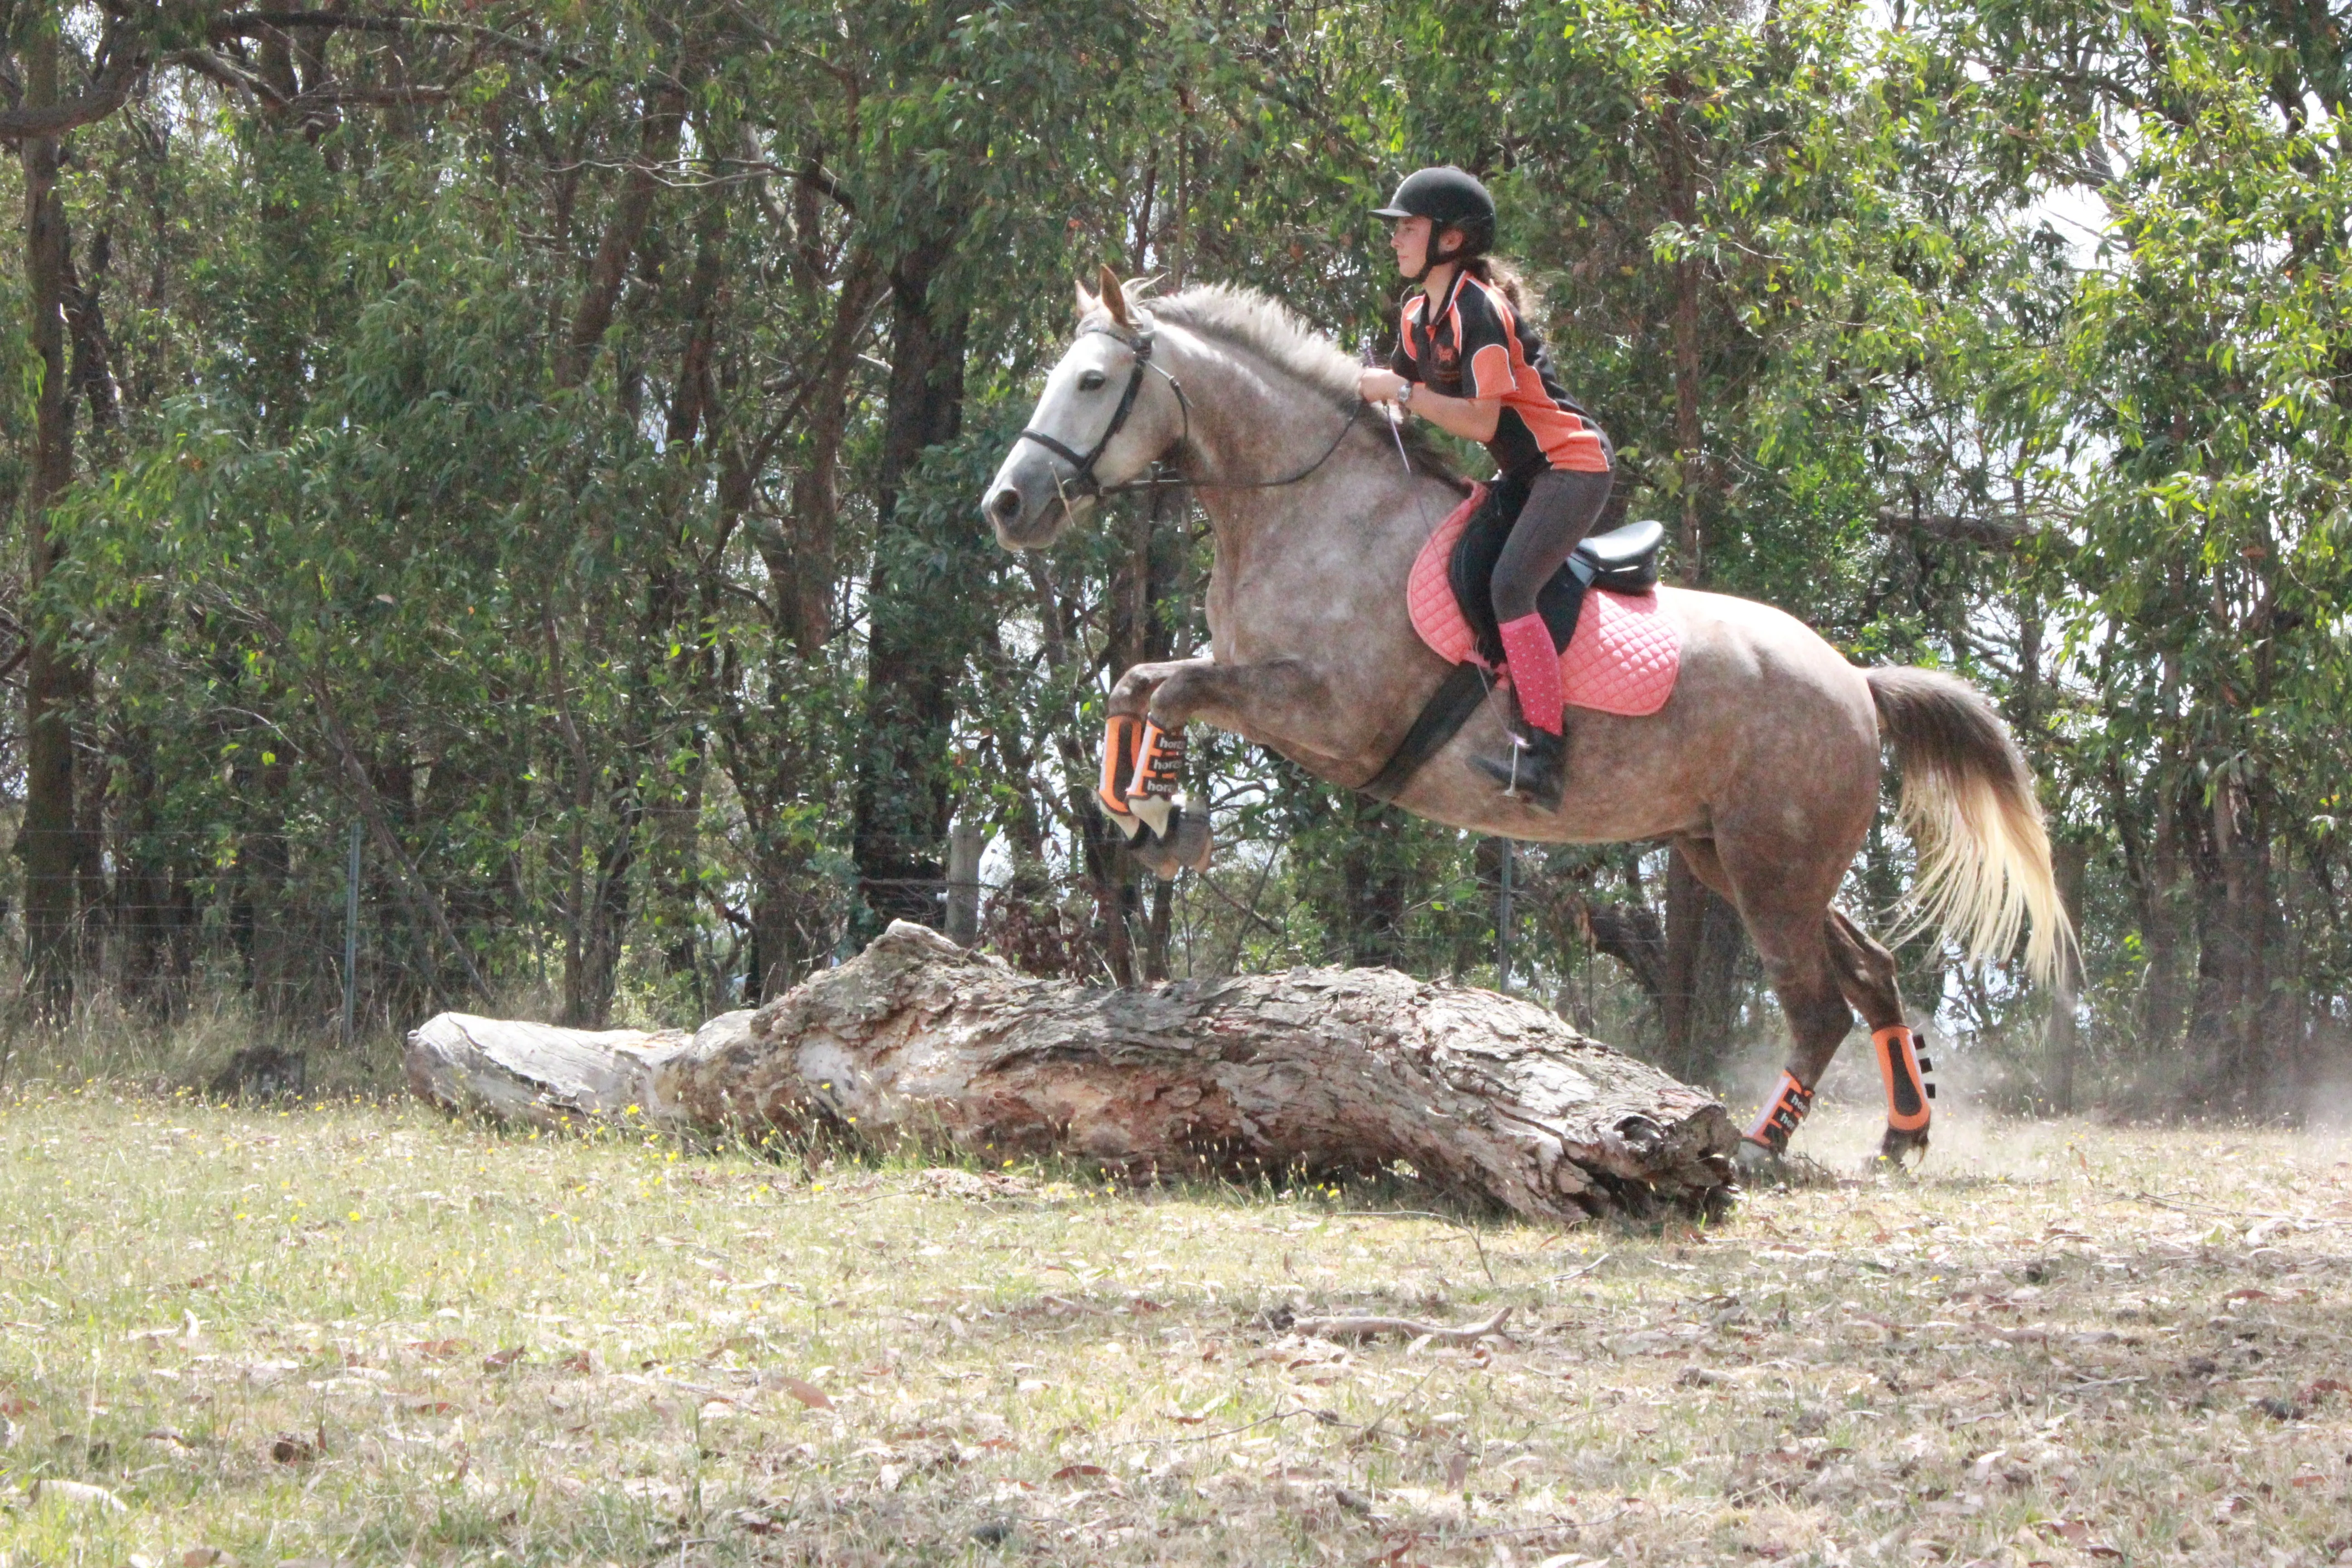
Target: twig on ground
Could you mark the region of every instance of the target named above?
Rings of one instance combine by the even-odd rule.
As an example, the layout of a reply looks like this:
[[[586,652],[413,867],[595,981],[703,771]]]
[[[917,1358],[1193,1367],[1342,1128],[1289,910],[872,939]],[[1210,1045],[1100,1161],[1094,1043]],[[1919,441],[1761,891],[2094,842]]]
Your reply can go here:
[[[1406,1319],[1385,1317],[1294,1317],[1290,1325],[1292,1331],[1320,1338],[1348,1337],[1365,1338],[1385,1333],[1396,1333],[1417,1339],[1425,1338],[1455,1344],[1473,1343],[1489,1335],[1499,1335],[1512,1310],[1508,1305],[1500,1308],[1484,1322],[1456,1327],[1430,1324]]]
[[[1549,1278],[1544,1283],[1554,1284],[1568,1282],[1583,1277],[1596,1270],[1613,1257],[1613,1253],[1605,1253],[1577,1268]]]
[[[2254,1220],[2281,1222],[2304,1226],[2339,1226],[2347,1222],[2319,1215],[2296,1215],[2253,1210],[2227,1210],[2203,1205],[2186,1204],[2146,1192],[2133,1194],[2135,1199],[2163,1208],[2188,1215],[2214,1217],[2233,1221]]]
[[[1307,1407],[1301,1407],[1267,1415],[1238,1426],[1213,1433],[1181,1436],[1157,1436],[1144,1438],[1127,1440],[1108,1445],[1114,1448],[1150,1444],[1191,1444],[1210,1441],[1241,1433],[1266,1424],[1279,1422],[1301,1415],[1311,1416],[1323,1426],[1349,1426],[1353,1425],[1341,1420],[1328,1411]]]

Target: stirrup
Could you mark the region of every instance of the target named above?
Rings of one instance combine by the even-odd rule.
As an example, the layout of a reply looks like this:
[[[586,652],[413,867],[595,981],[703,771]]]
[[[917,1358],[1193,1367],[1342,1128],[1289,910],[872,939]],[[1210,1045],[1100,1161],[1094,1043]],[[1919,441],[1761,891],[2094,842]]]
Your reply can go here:
[[[1544,809],[1557,808],[1562,797],[1566,780],[1566,738],[1529,727],[1526,734],[1507,726],[1506,734],[1511,749],[1507,760],[1475,754],[1471,760],[1480,771],[1504,786],[1502,793],[1508,797],[1527,800]]]

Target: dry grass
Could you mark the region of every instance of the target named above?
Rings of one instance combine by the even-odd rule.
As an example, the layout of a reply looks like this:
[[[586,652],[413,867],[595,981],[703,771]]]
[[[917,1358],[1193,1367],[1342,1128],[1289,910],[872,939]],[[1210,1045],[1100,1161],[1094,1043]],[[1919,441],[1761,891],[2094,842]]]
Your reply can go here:
[[[1046,1173],[782,1164],[633,1142],[552,1142],[449,1125],[423,1111],[341,1103],[279,1114],[87,1089],[33,1091],[0,1111],[0,1410],[5,1413],[0,1562],[103,1564],[332,1560],[357,1563],[2326,1563],[2352,1547],[2352,1360],[2347,1354],[2352,1172],[2340,1149],[2286,1134],[1947,1123],[1924,1175],[1763,1194],[1712,1233],[1569,1233],[1349,1211],[1412,1205],[1396,1194],[1112,1193]],[[1366,1306],[1456,1321],[1511,1303],[1516,1340],[1479,1351],[1307,1342],[1272,1326],[1288,1305]],[[1863,1116],[1833,1113],[1806,1133],[1813,1152],[1849,1171],[1875,1133]]]

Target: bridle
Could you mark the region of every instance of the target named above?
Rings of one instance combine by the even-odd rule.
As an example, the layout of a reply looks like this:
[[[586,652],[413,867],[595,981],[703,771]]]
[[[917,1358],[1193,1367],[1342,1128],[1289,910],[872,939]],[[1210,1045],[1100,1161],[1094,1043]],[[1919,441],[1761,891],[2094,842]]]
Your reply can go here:
[[[1129,348],[1132,358],[1128,382],[1108,424],[1091,447],[1082,455],[1051,434],[1024,427],[1014,439],[1033,441],[1073,466],[1073,475],[1057,480],[1066,496],[1098,497],[1175,488],[1273,489],[1297,483],[1313,475],[1334,455],[1365,405],[1359,400],[1348,404],[1343,422],[1328,446],[1312,463],[1285,478],[1264,480],[1195,479],[1161,471],[1161,461],[1156,458],[1147,477],[1105,485],[1096,476],[1097,464],[1130,417],[1148,372],[1160,374],[1174,392],[1183,420],[1182,432],[1171,451],[1190,446],[1190,403],[1179,380],[1152,360],[1156,331],[1148,317],[1128,332],[1108,325],[1092,324],[1080,328],[1078,335],[1100,334],[1114,338]]]

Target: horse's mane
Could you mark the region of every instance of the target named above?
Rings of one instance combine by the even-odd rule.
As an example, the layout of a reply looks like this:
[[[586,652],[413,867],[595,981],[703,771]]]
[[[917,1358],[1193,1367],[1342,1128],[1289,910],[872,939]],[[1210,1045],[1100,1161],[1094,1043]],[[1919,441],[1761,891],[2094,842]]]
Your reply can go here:
[[[1221,283],[1193,286],[1163,299],[1150,299],[1147,307],[1152,313],[1204,335],[1249,350],[1273,366],[1335,398],[1353,397],[1360,365],[1284,303],[1249,288]]]
[[[1125,287],[1129,300],[1141,303],[1153,314],[1204,336],[1247,351],[1268,364],[1345,406],[1357,402],[1357,378],[1361,365],[1286,305],[1245,286],[1217,283],[1192,286],[1167,297],[1145,299],[1149,284],[1132,282]],[[1456,477],[1447,454],[1426,437],[1420,421],[1405,423],[1405,437],[1418,468],[1453,480]]]

